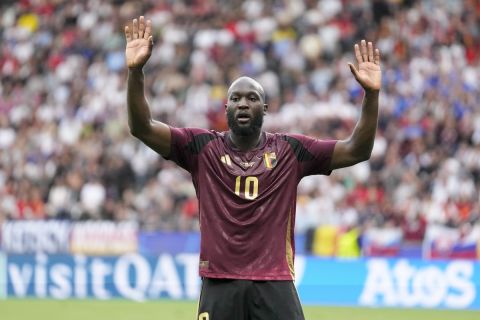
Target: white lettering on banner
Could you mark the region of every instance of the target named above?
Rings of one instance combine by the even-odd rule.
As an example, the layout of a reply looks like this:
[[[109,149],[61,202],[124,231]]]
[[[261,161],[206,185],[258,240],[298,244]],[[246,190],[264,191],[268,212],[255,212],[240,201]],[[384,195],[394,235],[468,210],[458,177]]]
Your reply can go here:
[[[74,282],[75,293],[75,297],[80,298],[86,298],[87,296],[87,287],[88,283],[87,279],[86,262],[86,257],[82,256],[75,256],[74,259],[75,263]]]
[[[191,299],[195,299],[199,296],[200,292],[200,282],[198,274],[198,267],[199,261],[198,256],[189,254],[179,254],[176,260],[182,264],[183,264],[185,272],[185,292],[186,298]]]
[[[168,254],[164,254],[159,256],[153,276],[151,280],[151,285],[149,290],[149,294],[150,298],[159,297],[164,290],[172,299],[178,299],[182,298],[182,288],[180,279],[172,256]]]
[[[367,264],[368,273],[364,288],[360,298],[360,304],[365,305],[376,305],[376,295],[383,297],[386,306],[393,306],[397,304],[397,297],[395,293],[393,281],[387,261],[383,260],[370,260]]]
[[[50,273],[53,284],[50,288],[50,293],[53,298],[58,299],[66,299],[70,297],[72,293],[72,287],[70,281],[72,277],[72,270],[67,266],[63,264],[56,264],[50,269]]]
[[[43,298],[47,296],[47,275],[46,266],[48,258],[45,254],[37,254],[36,257],[36,262],[34,278],[35,280],[34,284],[35,290],[35,295],[38,297]]]
[[[76,253],[95,255],[115,255],[129,253],[137,251],[137,237],[138,227],[137,223],[129,221],[117,223],[106,221],[96,221],[92,222],[85,222],[75,223],[72,228],[70,241],[71,245],[71,252]]]
[[[455,308],[462,308],[471,304],[475,300],[476,296],[476,289],[474,283],[469,280],[473,277],[474,269],[472,263],[466,261],[462,262],[458,261],[458,262],[450,264],[446,271],[446,276],[448,283],[450,283],[452,288],[454,292],[458,292],[459,295],[451,294],[446,297],[446,305]]]
[[[409,264],[408,260],[398,260],[391,269],[387,261],[382,259],[372,259],[367,262],[367,276],[363,290],[359,299],[360,305],[373,306],[402,306],[409,307],[418,306],[431,308],[443,305],[450,308],[466,308],[475,300],[476,290],[472,281],[473,271],[473,263],[466,261],[453,261],[447,264],[445,270],[433,265],[417,268]]]
[[[151,270],[146,260],[137,254],[129,254],[121,257],[117,262],[114,273],[114,281],[120,294],[126,298],[138,301],[143,301],[145,298],[145,292],[147,287],[148,287],[151,276]],[[129,270],[131,266],[135,272],[135,279],[134,284],[131,284],[129,280]]]
[[[93,276],[92,283],[92,290],[95,297],[101,299],[106,299],[110,298],[110,293],[106,290],[105,285],[105,277],[111,273],[112,269],[111,265],[107,264],[99,258],[97,258],[92,260],[91,271]]]
[[[45,252],[49,253],[68,252],[70,227],[70,223],[61,221],[12,221],[3,223],[2,228],[2,245],[5,251],[11,253],[22,253]]]
[[[415,294],[418,298],[420,305],[427,308],[432,308],[438,306],[443,302],[444,298],[448,292],[448,283],[443,280],[444,276],[443,272],[438,267],[430,266],[419,270],[414,276],[412,282],[413,290]]]
[[[33,267],[30,265],[24,265],[20,266],[18,265],[12,264],[8,266],[8,273],[10,276],[10,281],[12,284],[13,290],[13,294],[17,297],[25,297],[27,293],[28,287],[32,280],[33,271]]]
[[[160,255],[157,260],[151,261],[141,255],[135,254],[124,255],[116,259],[96,257],[88,258],[83,256],[65,257],[65,262],[52,262],[46,254],[36,254],[34,261],[20,262],[16,259],[7,261],[7,281],[12,284],[11,296],[18,297],[25,297],[30,294],[39,297],[50,297],[58,299],[93,297],[99,299],[107,299],[118,295],[125,298],[140,301],[147,299],[155,299],[163,295],[173,299],[197,299],[199,294],[198,259],[198,254],[181,254],[174,256],[167,254]]]
[[[418,290],[414,290],[411,294],[409,288],[409,283],[410,279],[414,276],[416,269],[410,266],[408,262],[404,260],[400,260],[396,265],[393,271],[394,277],[396,279],[398,291],[397,292],[397,298],[395,298],[393,294],[390,294],[390,301],[392,301],[391,305],[395,305],[397,299],[403,302],[405,307],[411,307],[415,306],[420,297],[418,296],[419,292]],[[384,261],[378,261],[377,263],[383,262],[382,266],[386,271],[384,275],[389,277],[388,272],[388,264]],[[394,292],[392,290],[387,292]],[[372,263],[376,263],[373,260]],[[370,263],[369,266],[370,269]]]

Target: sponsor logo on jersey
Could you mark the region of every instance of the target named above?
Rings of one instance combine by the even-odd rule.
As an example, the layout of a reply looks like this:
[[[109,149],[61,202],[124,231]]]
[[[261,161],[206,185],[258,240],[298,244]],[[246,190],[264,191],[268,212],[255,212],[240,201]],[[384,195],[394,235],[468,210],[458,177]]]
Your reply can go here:
[[[229,166],[232,166],[231,160],[229,155],[223,155],[223,157],[222,155],[220,159],[221,161],[221,162]]]
[[[245,168],[249,168],[254,166],[255,164],[255,162],[240,162],[241,166]]]

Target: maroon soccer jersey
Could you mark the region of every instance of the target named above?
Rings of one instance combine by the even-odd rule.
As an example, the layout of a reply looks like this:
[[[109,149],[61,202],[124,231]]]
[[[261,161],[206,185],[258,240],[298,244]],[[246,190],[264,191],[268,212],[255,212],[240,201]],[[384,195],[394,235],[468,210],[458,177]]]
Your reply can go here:
[[[334,147],[336,141],[323,141],[300,135],[263,133],[258,147],[248,152],[239,151],[232,143],[227,132],[218,132],[201,129],[185,128],[171,128],[172,139],[170,159],[191,173],[199,203],[199,214],[201,234],[200,267],[200,277],[260,280],[294,280],[294,274],[294,229],[297,186],[302,177],[314,174],[330,174],[329,167]]]

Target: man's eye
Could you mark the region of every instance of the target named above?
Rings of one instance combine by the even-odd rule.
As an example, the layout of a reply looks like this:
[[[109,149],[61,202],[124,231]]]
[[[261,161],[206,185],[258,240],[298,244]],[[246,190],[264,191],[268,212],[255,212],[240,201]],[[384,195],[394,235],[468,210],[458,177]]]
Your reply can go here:
[[[257,101],[257,98],[252,96],[251,98],[250,96],[250,100],[253,101]]]
[[[232,101],[236,102],[240,99],[237,97],[232,97],[231,99]]]

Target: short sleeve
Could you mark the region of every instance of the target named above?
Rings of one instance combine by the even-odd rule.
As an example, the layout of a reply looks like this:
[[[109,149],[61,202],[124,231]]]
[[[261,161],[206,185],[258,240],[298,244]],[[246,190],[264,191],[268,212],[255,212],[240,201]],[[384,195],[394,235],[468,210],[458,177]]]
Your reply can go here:
[[[331,173],[330,166],[335,145],[338,140],[323,140],[317,139],[303,135],[296,134],[294,135],[287,135],[285,138],[292,148],[298,162],[300,173],[300,177],[317,174],[328,175]]]
[[[195,128],[178,128],[170,127],[171,133],[171,140],[170,155],[164,159],[170,160],[191,173],[195,170],[198,155],[206,144],[213,139],[214,135],[208,130]]]

